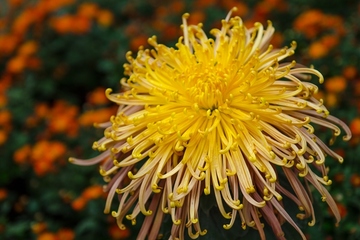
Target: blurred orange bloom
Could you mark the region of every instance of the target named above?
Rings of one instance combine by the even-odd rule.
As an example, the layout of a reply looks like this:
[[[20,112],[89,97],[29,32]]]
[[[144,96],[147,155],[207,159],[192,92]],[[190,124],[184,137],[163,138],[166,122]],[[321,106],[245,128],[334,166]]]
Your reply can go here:
[[[79,211],[83,209],[86,205],[87,204],[87,200],[86,199],[82,197],[80,197],[76,198],[73,202],[72,200],[71,206],[75,211]]]
[[[321,42],[320,41],[316,41],[311,44],[309,48],[308,53],[311,58],[316,59],[324,57],[328,52],[328,48]]]
[[[59,159],[65,154],[66,150],[66,146],[62,142],[58,142],[56,141],[50,142],[45,140],[41,140],[41,141],[36,142],[32,150],[30,158],[31,162],[32,163],[34,168],[34,172],[39,176],[43,176],[47,173],[52,172],[55,170],[55,166],[54,161]]]
[[[190,14],[190,18],[188,20],[188,24],[191,25],[196,25],[201,22],[203,22],[205,18],[205,14],[204,11],[198,10],[200,11],[195,11]]]
[[[325,96],[325,101],[327,106],[330,107],[335,107],[338,103],[338,98],[337,94],[333,93],[327,93]]]
[[[0,126],[4,127],[5,128],[11,124],[11,117],[12,119],[10,111],[6,110],[0,110]]]
[[[147,45],[148,44],[147,40],[148,42],[148,37],[144,35],[141,34],[137,36],[134,36],[130,43],[130,48],[132,51],[136,51],[140,48],[139,47],[143,46],[143,47]]]
[[[37,17],[34,13],[33,9],[29,8],[19,14],[12,25],[12,31],[16,34],[20,36],[22,36],[28,29],[30,25],[34,22],[36,17]]]
[[[340,36],[345,34],[344,20],[339,16],[333,15],[326,15],[322,22],[323,26],[328,29],[332,29],[335,31],[336,35],[338,35]]]
[[[8,190],[5,188],[0,188],[0,201],[1,201],[7,198],[8,194]]]
[[[70,32],[72,31],[73,23],[73,16],[72,16],[68,14],[57,17],[54,17],[51,21],[51,25],[54,29],[56,31],[61,34],[65,34]]]
[[[195,0],[196,6],[197,8],[201,8],[208,7],[212,5],[215,5],[216,1],[217,0],[197,0],[196,2]]]
[[[28,57],[26,60],[26,67],[30,69],[37,70],[41,67],[41,60],[39,58],[35,57]]]
[[[78,108],[79,107],[70,105],[64,101],[59,100],[55,104],[48,115],[49,124],[48,122],[48,124],[50,132],[55,133],[65,133],[69,135],[69,136],[73,136],[77,133],[78,129],[78,123],[76,120],[78,113]]]
[[[97,22],[102,26],[106,27],[110,26],[113,22],[114,20],[114,16],[112,12],[108,10],[99,10],[96,16]]]
[[[98,5],[94,3],[82,3],[79,7],[77,11],[77,15],[91,19],[95,18],[97,16],[99,9]]]
[[[270,45],[271,43],[274,47],[275,48],[281,48],[282,44],[283,46],[284,37],[281,33],[275,32],[272,39],[271,38]]]
[[[116,111],[115,107],[110,107],[112,108],[104,108],[102,109],[89,111],[85,112],[80,116],[79,121],[80,125],[85,126],[91,126],[95,123],[100,123],[107,122],[110,117],[116,113]]]
[[[242,17],[249,13],[248,6],[243,2],[242,2],[235,0],[229,0],[227,1],[222,1],[221,4],[222,4],[224,8],[229,9],[233,9],[231,8],[235,7],[237,8],[236,15],[238,15]]]
[[[354,66],[348,66],[344,68],[343,71],[343,76],[348,79],[354,79],[356,77],[357,73],[357,68]]]
[[[91,21],[87,17],[79,16],[75,16],[67,14],[62,16],[52,18],[51,23],[51,25],[54,29],[56,31],[60,34],[74,33],[75,34],[81,34],[85,33],[89,31],[91,27]]]
[[[90,104],[99,105],[105,104],[110,102],[107,98],[105,94],[105,88],[103,87],[98,87],[88,94],[87,99],[87,100]]]
[[[326,35],[322,37],[320,41],[321,41],[323,45],[329,49],[330,49],[336,46],[337,44],[338,46],[339,41],[339,37],[336,35]]]
[[[352,185],[352,186],[356,187],[360,187],[360,175],[356,173],[355,173],[350,177],[350,181]]]
[[[347,85],[346,79],[342,76],[335,76],[330,78],[325,81],[325,88],[328,92],[333,93],[339,93],[344,91]]]
[[[16,56],[12,58],[7,62],[7,66],[6,69],[9,73],[18,74],[24,71],[24,70],[26,66],[26,57],[22,56]]]
[[[360,136],[360,118],[358,117],[356,118],[355,118],[351,121],[350,126],[351,132],[352,132],[354,136]]]
[[[35,108],[35,112],[38,117],[42,118],[46,117],[49,112],[49,108],[46,103],[40,103],[36,104]]]
[[[6,141],[8,137],[8,134],[5,130],[1,129],[0,130],[0,145],[4,144]]]
[[[43,6],[45,10],[46,9],[47,12],[51,12],[56,10],[59,9],[64,6],[69,5],[75,2],[74,0],[43,0],[38,3],[38,7],[40,4],[42,8]]]
[[[38,235],[37,240],[58,240],[57,236],[53,233],[49,232],[43,232],[45,233],[40,233],[42,234]]]
[[[21,45],[18,50],[18,54],[22,56],[27,56],[35,54],[38,48],[38,44],[37,42],[33,40],[29,40]]]
[[[73,19],[73,27],[72,32],[76,34],[83,34],[89,32],[91,28],[91,20],[89,18],[81,16],[75,16]]]
[[[108,229],[109,235],[110,235],[112,239],[117,240],[123,239],[127,239],[129,238],[131,234],[129,230],[129,228],[122,230],[115,224],[113,225],[111,225]]]
[[[175,1],[172,1],[170,4],[170,8],[172,12],[177,13],[178,13],[178,14],[183,12],[185,7],[185,5],[183,1],[179,0]]]
[[[82,196],[84,199],[89,200],[98,198],[102,196],[104,196],[104,191],[102,186],[98,185],[94,185],[87,188],[83,191]]]
[[[16,7],[20,6],[23,2],[23,0],[7,0],[10,6],[15,7]]]
[[[15,151],[13,158],[16,163],[18,164],[22,164],[26,163],[29,158],[31,152],[31,148],[30,145],[27,144],[23,146]]]
[[[44,222],[38,222],[31,225],[32,232],[38,235],[39,234],[43,232],[47,229],[47,224]]]
[[[66,228],[61,228],[63,229],[59,229],[57,233],[57,240],[71,240],[75,239],[75,234],[73,230]]]
[[[312,9],[307,11],[306,11],[299,15],[295,21],[294,24],[294,28],[299,31],[304,33],[308,38],[312,38],[316,36],[321,28],[321,26],[325,16],[323,12],[322,12],[318,10]]]
[[[14,35],[7,34],[3,35],[0,35],[0,56],[3,55],[8,55],[12,53],[15,49],[19,41],[17,37]]]

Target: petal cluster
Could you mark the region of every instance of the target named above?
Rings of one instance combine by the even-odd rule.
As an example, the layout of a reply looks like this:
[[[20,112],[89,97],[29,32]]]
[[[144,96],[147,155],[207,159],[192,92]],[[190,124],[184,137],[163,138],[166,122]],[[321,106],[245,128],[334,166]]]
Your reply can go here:
[[[329,113],[322,101],[314,96],[319,88],[309,80],[316,79],[322,84],[324,78],[320,72],[292,61],[286,62],[281,61],[294,54],[296,43],[282,49],[274,49],[269,43],[275,30],[269,21],[266,29],[258,22],[250,29],[246,28],[239,17],[231,17],[233,9],[223,21],[221,29],[212,29],[210,38],[205,34],[201,24],[188,26],[187,22],[188,14],[183,15],[183,35],[174,48],[157,43],[156,36],[148,40],[153,49],[140,49],[135,58],[130,51],[127,55],[128,64],[123,67],[128,78],[121,80],[122,89],[121,93],[112,93],[111,89],[106,90],[107,97],[120,106],[117,113],[110,121],[99,125],[105,129],[103,138],[93,144],[93,148],[103,152],[98,156],[90,160],[69,159],[76,164],[83,165],[102,163],[100,172],[108,182],[106,189],[108,196],[104,212],[110,212],[110,206],[116,194],[119,198],[119,208],[111,214],[117,218],[119,227],[125,229],[124,218],[136,225],[136,218],[141,212],[145,217],[138,238],[155,239],[158,235],[165,214],[169,214],[172,220],[171,239],[184,239],[185,228],[192,239],[206,234],[206,229],[202,229],[198,214],[199,203],[203,195],[214,194],[218,209],[229,223],[222,226],[226,229],[233,227],[236,218],[240,218],[243,229],[250,227],[257,229],[262,239],[266,239],[262,222],[268,222],[278,239],[285,239],[281,226],[287,220],[305,240],[305,236],[284,207],[283,197],[292,200],[299,208],[298,219],[309,219],[309,225],[316,223],[310,188],[316,189],[321,195],[322,200],[327,202],[339,222],[340,218],[335,202],[324,186],[331,184],[325,162],[327,156],[343,161],[341,157],[327,146],[315,133],[316,125],[333,131],[332,143],[344,128],[346,135],[343,140],[350,140],[351,134],[347,126]]]

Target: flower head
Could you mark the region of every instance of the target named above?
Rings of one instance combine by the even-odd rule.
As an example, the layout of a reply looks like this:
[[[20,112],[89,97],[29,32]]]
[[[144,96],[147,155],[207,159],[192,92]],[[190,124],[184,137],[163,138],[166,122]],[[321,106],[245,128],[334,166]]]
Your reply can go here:
[[[138,238],[156,239],[164,214],[170,214],[173,223],[171,231],[172,238],[184,239],[184,228],[188,229],[189,237],[195,238],[206,233],[201,227],[198,212],[200,198],[204,195],[214,194],[218,209],[228,222],[223,228],[232,228],[236,218],[240,218],[243,228],[251,227],[258,230],[262,239],[266,238],[261,221],[266,221],[280,240],[284,238],[281,226],[285,221],[289,222],[305,240],[304,235],[283,206],[282,200],[285,195],[299,206],[298,219],[310,218],[309,225],[315,224],[315,216],[308,185],[312,185],[329,205],[338,221],[340,216],[334,201],[324,186],[332,183],[327,177],[328,170],[325,166],[325,156],[330,156],[342,163],[343,159],[314,134],[314,124],[333,130],[332,142],[340,133],[339,125],[346,131],[345,141],[352,135],[344,123],[329,114],[322,101],[313,97],[319,88],[308,80],[315,76],[321,83],[324,77],[317,70],[303,66],[294,61],[282,63],[283,59],[293,54],[296,46],[294,41],[289,48],[273,49],[269,43],[275,30],[270,21],[266,29],[258,22],[250,29],[246,28],[239,17],[231,17],[233,9],[222,22],[222,28],[211,30],[213,38],[209,38],[202,29],[202,25],[187,25],[188,14],[183,15],[183,27],[184,36],[180,38],[174,49],[157,43],[155,36],[148,40],[153,49],[140,49],[135,59],[130,52],[126,55],[129,63],[124,65],[126,78],[121,81],[123,92],[113,94],[111,89],[106,90],[107,98],[120,105],[117,114],[111,117],[110,121],[99,125],[105,129],[103,138],[93,144],[93,148],[104,152],[91,160],[69,159],[76,164],[85,165],[103,162],[100,172],[109,182],[105,188],[108,193],[105,212],[109,212],[111,203],[115,194],[119,195],[119,209],[111,213],[116,218],[121,229],[125,218],[135,224],[137,216],[141,213],[145,216]],[[292,187],[291,191],[285,188],[283,183]],[[278,175],[284,176],[281,182]]]

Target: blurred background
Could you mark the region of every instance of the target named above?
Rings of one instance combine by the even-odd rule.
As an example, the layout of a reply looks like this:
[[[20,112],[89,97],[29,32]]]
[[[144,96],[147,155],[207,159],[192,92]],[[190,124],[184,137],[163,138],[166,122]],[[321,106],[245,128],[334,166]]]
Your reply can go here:
[[[358,158],[360,151],[359,141],[360,137],[360,4],[358,0],[329,1],[325,0],[249,0],[245,1],[229,0],[146,0],[0,0],[0,239],[70,240],[75,239],[135,239],[141,224],[129,227],[125,230],[119,230],[113,218],[102,213],[106,196],[102,191],[103,180],[98,173],[98,166],[82,167],[72,165],[67,162],[69,156],[88,158],[98,154],[91,149],[92,142],[103,136],[102,130],[93,128],[93,123],[107,121],[117,108],[106,99],[104,92],[107,87],[119,91],[126,51],[136,52],[140,45],[147,47],[147,38],[156,34],[159,42],[172,47],[182,33],[180,29],[181,16],[185,11],[191,14],[189,22],[196,24],[203,21],[205,31],[221,26],[220,22],[234,5],[239,9],[235,14],[243,18],[246,26],[251,27],[256,21],[266,25],[270,19],[277,30],[271,43],[276,47],[289,46],[293,39],[299,43],[294,59],[307,66],[312,65],[323,73],[326,82],[320,86],[319,97],[323,98],[332,115],[339,117],[349,125],[354,136],[350,142],[344,143],[339,137],[333,148],[346,159],[342,165],[329,157],[327,163],[333,183],[329,189],[336,201],[342,217],[341,225],[335,229],[333,219],[325,204],[320,203],[316,226],[304,229],[309,239],[360,239],[360,166]],[[316,133],[323,139],[328,140],[331,134],[320,129]]]

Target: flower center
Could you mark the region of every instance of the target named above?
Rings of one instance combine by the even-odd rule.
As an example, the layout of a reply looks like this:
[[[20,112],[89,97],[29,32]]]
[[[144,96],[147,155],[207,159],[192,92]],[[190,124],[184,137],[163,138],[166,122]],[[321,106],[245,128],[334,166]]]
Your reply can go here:
[[[198,63],[194,66],[192,66],[180,75],[180,77],[183,81],[185,87],[186,85],[186,94],[191,102],[196,103],[200,109],[212,110],[216,109],[224,103],[225,96],[224,96],[227,88],[227,84],[228,76],[224,69],[219,69],[216,62],[210,64]]]

